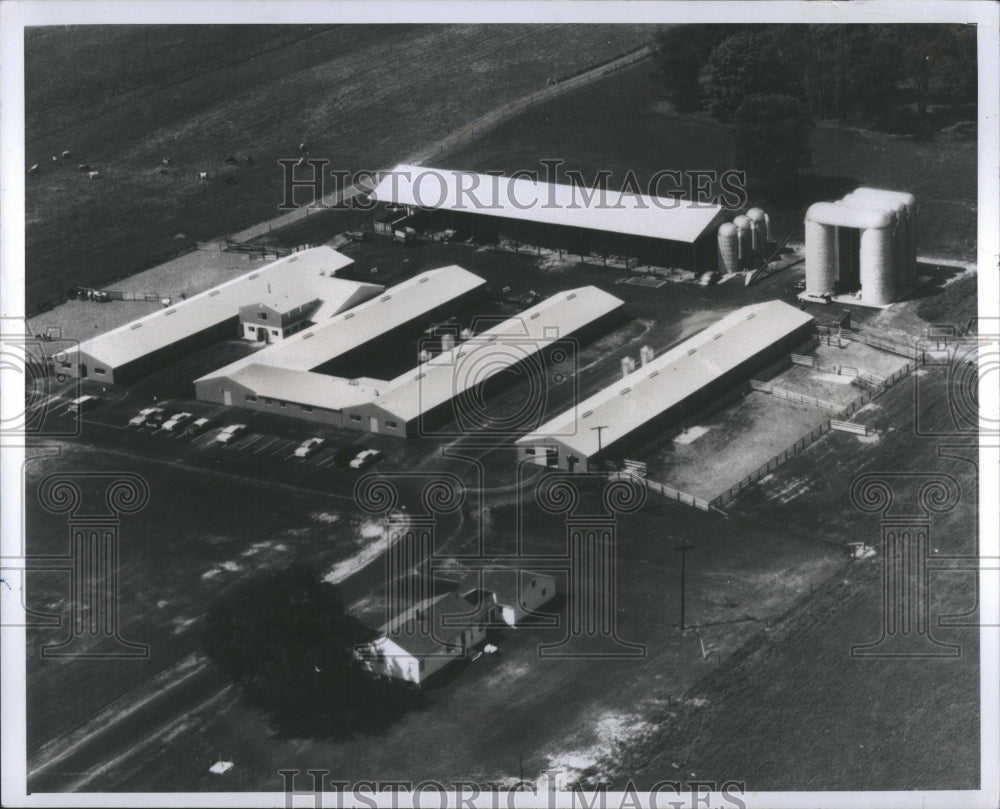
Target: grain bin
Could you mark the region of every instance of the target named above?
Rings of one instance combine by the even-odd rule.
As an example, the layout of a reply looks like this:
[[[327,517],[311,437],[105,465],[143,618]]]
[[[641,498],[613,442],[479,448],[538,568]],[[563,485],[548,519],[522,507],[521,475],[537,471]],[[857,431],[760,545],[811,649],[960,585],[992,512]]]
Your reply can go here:
[[[917,205],[915,197],[910,193],[863,187],[859,187],[850,196],[865,204],[870,204],[877,200],[883,200],[897,212],[897,218],[901,217],[905,237],[896,243],[904,248],[900,258],[900,283],[905,284],[912,283],[916,270],[915,217]]]
[[[737,229],[738,235],[739,253],[741,265],[745,267],[752,264],[753,254],[752,223],[746,215],[739,215],[734,218],[733,223]]]
[[[829,203],[818,203],[809,209],[806,216],[805,225],[806,253],[806,295],[817,297],[834,294],[838,271],[836,260],[835,241],[836,237],[835,228],[831,225],[824,223],[821,215]]]
[[[751,223],[753,242],[753,248],[755,255],[760,256],[764,252],[767,243],[766,222],[766,215],[762,209],[758,208],[751,208],[746,215]]]
[[[737,227],[731,223],[723,223],[718,230],[718,242],[719,272],[723,275],[738,272],[740,268],[739,255],[739,240]]]
[[[894,302],[896,290],[896,273],[893,260],[894,235],[890,227],[863,229],[861,236],[861,283],[862,301],[872,305],[885,305]]]

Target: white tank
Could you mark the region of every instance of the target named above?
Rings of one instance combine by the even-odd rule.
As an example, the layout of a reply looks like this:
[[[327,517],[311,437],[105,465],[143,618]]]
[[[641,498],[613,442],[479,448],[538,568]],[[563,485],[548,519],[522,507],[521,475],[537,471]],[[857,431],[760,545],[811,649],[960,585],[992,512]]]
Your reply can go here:
[[[850,196],[860,203],[871,205],[879,202],[895,211],[903,231],[897,244],[903,248],[900,257],[900,280],[904,283],[911,283],[915,277],[916,263],[915,225],[916,199],[911,193],[864,187],[856,189]]]
[[[766,216],[763,210],[758,208],[751,208],[746,215],[751,223],[753,242],[753,249],[756,255],[762,254],[767,244],[766,221]]]
[[[739,240],[737,227],[731,223],[723,223],[718,230],[718,243],[719,271],[721,275],[731,274],[739,271],[740,267],[739,258]]]
[[[765,227],[766,240],[769,245],[774,242],[771,229],[771,221],[769,215],[765,211],[764,215]]]
[[[805,223],[806,255],[806,293],[813,296],[834,295],[837,276],[835,233],[835,227],[809,218],[808,213]]]
[[[894,237],[891,227],[866,229],[861,232],[860,254],[860,274],[862,302],[872,305],[885,305],[894,302],[896,291],[896,275],[893,259],[893,247]]]
[[[738,241],[740,249],[740,254],[741,266],[747,266],[752,263],[753,251],[752,225],[750,219],[744,215],[739,215],[734,218],[733,223],[737,229],[738,233]]]
[[[447,351],[453,348],[455,343],[455,338],[454,334],[450,332],[447,332],[442,335],[441,342],[442,351]]]

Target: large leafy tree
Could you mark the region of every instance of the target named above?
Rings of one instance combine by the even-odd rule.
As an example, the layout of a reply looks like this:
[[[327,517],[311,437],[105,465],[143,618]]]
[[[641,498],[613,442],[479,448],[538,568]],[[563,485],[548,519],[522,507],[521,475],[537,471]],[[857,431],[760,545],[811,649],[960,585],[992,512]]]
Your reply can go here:
[[[809,164],[811,156],[810,141],[812,121],[800,99],[793,96],[773,94],[751,94],[744,99],[734,116],[736,160],[739,167],[746,171],[751,185],[763,188],[780,189],[793,183],[799,172]]]
[[[321,580],[317,572],[298,564],[281,571],[264,571],[226,591],[209,608],[203,638],[206,652],[242,689],[249,701],[266,712],[283,733],[311,736],[343,736],[384,727],[415,703],[417,696],[374,680],[360,666],[353,654],[354,645],[371,639],[372,633],[345,610],[337,589]]]
[[[654,42],[656,62],[661,82],[667,97],[680,112],[688,112],[701,108],[703,101],[701,82],[701,73],[705,67],[708,55],[718,43],[735,32],[735,26],[723,24],[692,24],[671,26],[660,30]]]
[[[746,97],[753,94],[790,95],[797,94],[799,90],[795,74],[784,52],[783,39],[789,26],[778,26],[743,30],[723,40],[712,51],[706,67],[705,97],[709,111],[720,121],[730,122]]]

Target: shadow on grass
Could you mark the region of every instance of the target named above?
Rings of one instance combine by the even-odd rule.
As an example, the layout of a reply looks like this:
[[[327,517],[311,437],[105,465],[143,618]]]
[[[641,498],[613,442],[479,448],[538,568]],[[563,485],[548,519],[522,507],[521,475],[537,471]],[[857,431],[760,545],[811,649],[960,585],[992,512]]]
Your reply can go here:
[[[381,734],[406,713],[423,708],[424,700],[418,691],[367,675],[353,655],[354,645],[373,639],[374,633],[345,611],[338,589],[322,581],[318,572],[300,564],[278,571],[261,571],[220,595],[209,607],[203,638],[204,651],[241,689],[246,702],[267,714],[273,729],[281,737],[325,739],[346,739],[358,734]]]

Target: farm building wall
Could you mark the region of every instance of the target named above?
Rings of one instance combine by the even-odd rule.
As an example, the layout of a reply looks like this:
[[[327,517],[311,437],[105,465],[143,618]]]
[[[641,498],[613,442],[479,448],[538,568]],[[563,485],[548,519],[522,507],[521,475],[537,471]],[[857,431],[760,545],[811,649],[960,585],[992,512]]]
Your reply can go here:
[[[810,322],[789,333],[727,372],[718,376],[689,396],[655,416],[625,435],[610,442],[598,453],[585,457],[555,436],[543,438],[518,446],[518,461],[557,467],[562,470],[581,472],[601,460],[621,458],[626,452],[658,436],[678,422],[697,413],[700,409],[749,379],[785,354],[790,353],[808,339],[815,330],[815,324]],[[574,464],[570,463],[571,455],[579,460]]]
[[[526,246],[565,251],[572,255],[622,256],[653,266],[701,271],[716,270],[717,261],[716,228],[724,218],[721,211],[715,223],[694,243],[585,228],[572,227],[520,220],[469,211],[455,211],[444,209],[419,209],[405,223],[419,231],[455,229],[460,238],[472,236],[475,241],[485,244],[495,243],[504,237]]]
[[[118,385],[130,385],[168,364],[177,361],[213,344],[226,339],[239,336],[238,325],[238,316],[234,315],[207,328],[161,348],[138,357],[132,361],[116,367],[112,367],[100,358],[83,351],[79,351],[77,367],[64,368],[60,370],[75,372],[82,378],[89,378]]]

